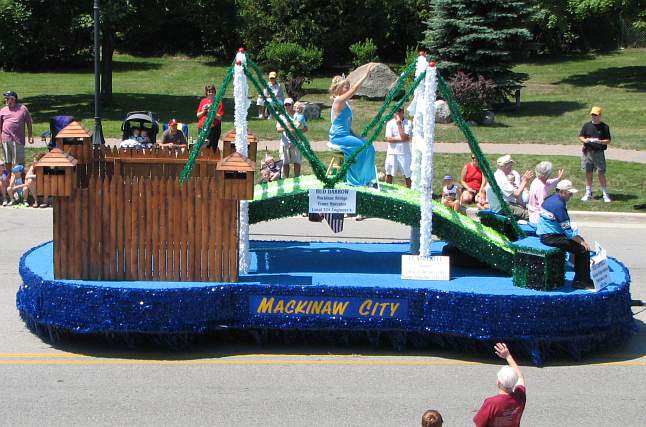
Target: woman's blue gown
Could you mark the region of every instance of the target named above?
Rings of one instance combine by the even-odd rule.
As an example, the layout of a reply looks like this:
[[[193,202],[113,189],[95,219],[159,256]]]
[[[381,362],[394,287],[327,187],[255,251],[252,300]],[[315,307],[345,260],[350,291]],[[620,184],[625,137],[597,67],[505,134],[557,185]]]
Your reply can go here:
[[[329,133],[329,139],[331,143],[339,147],[344,154],[346,159],[364,144],[364,141],[353,134],[351,130],[352,112],[350,106],[346,103],[345,107],[337,116],[332,123]],[[354,162],[350,167],[346,177],[346,181],[349,185],[358,186],[366,185],[376,179],[375,166],[375,148],[371,145],[358,155]]]

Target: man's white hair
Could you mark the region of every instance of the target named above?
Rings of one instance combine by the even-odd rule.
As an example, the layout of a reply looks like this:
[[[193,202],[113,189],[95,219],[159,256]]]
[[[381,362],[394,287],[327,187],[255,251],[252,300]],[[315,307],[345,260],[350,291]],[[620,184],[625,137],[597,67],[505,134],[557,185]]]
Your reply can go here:
[[[514,369],[509,366],[504,366],[498,371],[497,378],[499,384],[502,389],[507,392],[512,392],[515,386],[518,381],[518,376],[514,370]]]
[[[541,161],[535,168],[535,172],[537,177],[539,178],[543,177],[544,178],[549,178],[551,174],[552,170],[553,167],[551,162],[549,161]]]

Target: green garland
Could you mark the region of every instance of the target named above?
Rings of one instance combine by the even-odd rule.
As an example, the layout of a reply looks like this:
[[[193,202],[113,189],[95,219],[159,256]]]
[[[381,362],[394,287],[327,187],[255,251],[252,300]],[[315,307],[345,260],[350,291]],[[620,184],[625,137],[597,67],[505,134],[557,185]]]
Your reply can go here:
[[[180,182],[183,183],[187,181],[191,176],[198,156],[207,137],[211,128],[211,125],[215,119],[218,108],[210,108],[204,124],[196,142],[192,148],[187,161],[180,175]],[[213,105],[218,106],[224,97],[225,91],[233,77],[234,68],[231,64],[221,84],[212,104]]]
[[[450,87],[442,77],[438,73],[438,87],[441,93],[444,97],[448,105],[455,123],[462,132],[466,139],[472,152],[476,157],[479,166],[496,196],[501,202],[502,212],[511,219],[511,224],[517,236],[520,238],[526,237],[525,233],[519,227],[513,215],[509,206],[503,196],[487,160],[482,152],[476,139],[469,126],[462,117],[461,110]]]

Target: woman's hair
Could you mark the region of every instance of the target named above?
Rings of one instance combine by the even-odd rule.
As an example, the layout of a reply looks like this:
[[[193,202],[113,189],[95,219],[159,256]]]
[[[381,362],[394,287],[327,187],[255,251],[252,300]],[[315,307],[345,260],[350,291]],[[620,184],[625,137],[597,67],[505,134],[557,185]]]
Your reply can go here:
[[[542,161],[535,167],[535,171],[537,178],[547,178],[551,175],[552,169],[552,163],[549,161]]]
[[[333,77],[331,85],[329,89],[331,95],[334,97],[339,87],[343,85],[347,80],[345,77],[338,75]]]
[[[215,85],[211,84],[209,84],[205,86],[205,95],[208,95],[209,90],[214,90],[212,91],[217,92]]]
[[[294,103],[293,107],[296,112],[302,113],[304,110],[304,105],[302,102],[298,101]]]
[[[443,424],[443,420],[441,415],[438,411],[434,410],[428,410],[423,414],[421,423],[422,427],[441,427]]]
[[[32,161],[33,162],[39,161],[46,153],[42,152],[41,153],[37,153],[33,156]]]

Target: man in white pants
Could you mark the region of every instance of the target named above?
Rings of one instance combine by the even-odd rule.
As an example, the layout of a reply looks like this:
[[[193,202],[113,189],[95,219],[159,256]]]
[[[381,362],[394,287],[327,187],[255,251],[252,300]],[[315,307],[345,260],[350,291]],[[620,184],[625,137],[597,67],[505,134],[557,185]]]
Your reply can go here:
[[[391,184],[398,170],[401,170],[407,187],[411,188],[411,161],[412,157],[410,143],[412,132],[412,128],[410,122],[404,117],[404,109],[400,108],[395,115],[386,125],[385,139],[388,143],[388,147],[385,164],[386,176],[386,182]]]

